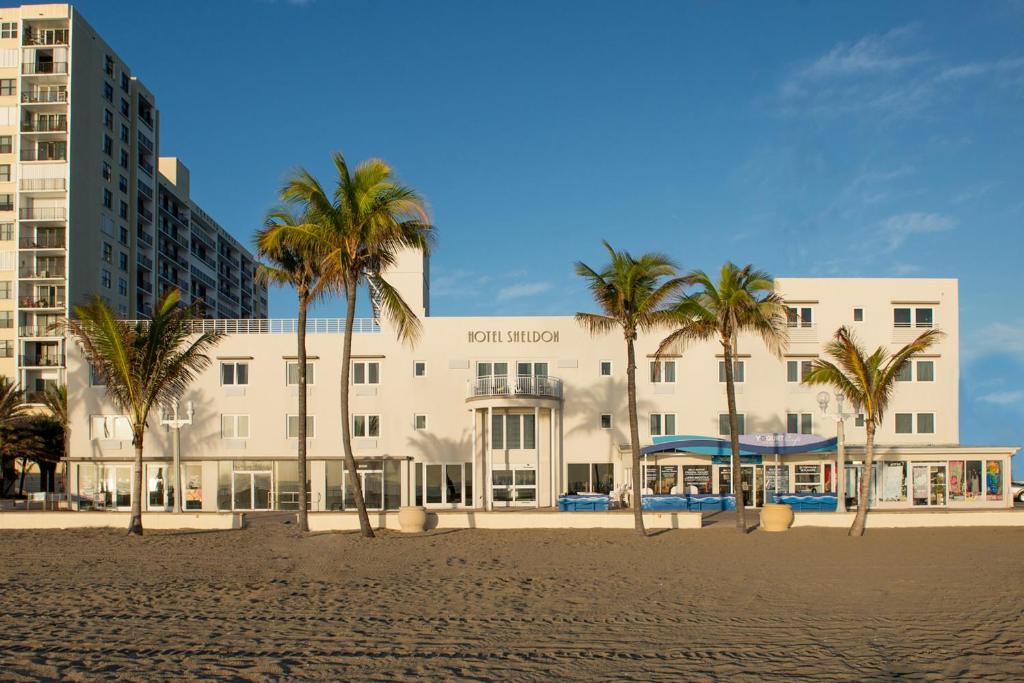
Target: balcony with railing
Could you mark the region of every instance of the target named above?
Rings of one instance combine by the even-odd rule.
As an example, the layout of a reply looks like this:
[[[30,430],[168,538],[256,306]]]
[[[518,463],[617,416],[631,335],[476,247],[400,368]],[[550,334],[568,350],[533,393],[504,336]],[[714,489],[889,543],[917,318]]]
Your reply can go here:
[[[69,29],[64,28],[56,29],[34,29],[26,26],[23,37],[23,46],[67,46],[69,43]]]
[[[66,190],[67,184],[66,178],[22,178],[19,182],[19,187],[22,192],[62,192]]]
[[[19,277],[23,278],[38,279],[59,279],[65,277],[65,267],[63,263],[55,264],[39,263],[34,265],[22,265],[19,269]]]
[[[32,354],[19,356],[19,366],[24,367],[38,367],[42,368],[55,367],[64,367],[64,355],[55,353],[51,354],[43,353],[41,354]]]
[[[556,377],[546,376],[522,375],[517,376],[497,375],[488,375],[470,379],[467,384],[467,400],[486,398],[523,398],[560,399],[562,395],[562,381]]]
[[[39,61],[35,62],[22,63],[22,75],[62,75],[68,73],[68,63],[64,61]]]
[[[152,177],[154,168],[153,169],[153,164],[147,161],[140,156],[138,163],[139,167],[149,176]]]
[[[66,220],[67,214],[66,208],[62,207],[23,207],[19,209],[19,218],[22,220],[56,220],[61,221]]]
[[[53,104],[66,103],[68,100],[68,94],[67,89],[31,89],[23,91],[21,97],[22,103],[31,104]]]
[[[141,147],[151,153],[154,153],[154,145],[152,141],[149,137],[144,134],[140,132],[138,135],[138,140]]]
[[[25,325],[18,328],[20,337],[33,337],[46,338],[50,337],[59,338],[63,336],[63,326],[59,324],[52,324],[50,325]]]
[[[22,147],[20,151],[20,161],[67,161],[67,151],[66,146],[63,142],[58,145],[50,146],[45,146],[41,143],[38,147]]]
[[[151,187],[145,184],[140,181],[137,184],[138,191],[140,196],[151,201],[154,199],[154,193]]]
[[[67,132],[67,120],[63,115],[57,118],[42,116],[38,117],[34,120],[23,120],[21,124],[21,131],[24,133],[62,133]]]
[[[152,236],[147,232],[140,227],[137,231],[137,235],[140,241],[146,245],[152,247],[154,241]]]
[[[137,206],[137,212],[140,218],[149,224],[153,223],[153,212],[147,209],[139,203]]]
[[[152,259],[144,254],[139,253],[137,256],[137,261],[138,265],[148,270],[152,271],[153,267],[153,263]]]
[[[66,305],[64,294],[62,294],[39,297],[19,297],[19,304],[21,308],[30,309],[64,309]]]
[[[35,234],[22,235],[19,241],[19,247],[23,249],[62,249],[66,247],[66,239],[64,233],[42,232],[38,232]]]

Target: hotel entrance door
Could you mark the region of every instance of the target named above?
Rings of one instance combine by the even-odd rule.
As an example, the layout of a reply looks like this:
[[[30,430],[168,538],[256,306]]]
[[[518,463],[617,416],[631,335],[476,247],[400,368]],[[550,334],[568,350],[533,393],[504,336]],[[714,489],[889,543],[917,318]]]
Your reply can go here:
[[[368,511],[380,511],[384,510],[383,487],[383,470],[359,470],[359,477],[365,506]],[[345,485],[344,509],[351,510],[356,508],[354,496],[350,487]],[[348,473],[344,472],[347,482]]]
[[[232,475],[233,493],[233,510],[273,510],[272,500],[273,488],[273,476],[271,471],[234,471]]]
[[[765,488],[764,469],[762,465],[741,465],[741,491],[743,504],[747,507],[763,507],[765,500],[764,486]],[[722,465],[719,469],[719,492],[723,494],[732,493],[731,467]]]

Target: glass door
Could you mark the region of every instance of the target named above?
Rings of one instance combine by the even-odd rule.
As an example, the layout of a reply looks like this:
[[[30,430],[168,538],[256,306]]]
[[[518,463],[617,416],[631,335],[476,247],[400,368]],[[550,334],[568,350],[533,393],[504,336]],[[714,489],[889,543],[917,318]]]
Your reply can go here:
[[[273,479],[272,472],[266,471],[233,471],[232,476],[232,492],[233,510],[249,510],[256,511],[273,509]]]
[[[131,508],[131,487],[132,465],[109,465],[103,467],[103,475],[101,483],[101,500],[104,507],[108,509],[127,510]]]
[[[462,505],[464,500],[471,498],[471,484],[467,482],[467,489],[464,497],[463,480],[463,463],[448,464],[423,464],[423,488],[420,494],[424,503],[429,506],[449,506],[453,507]],[[466,463],[467,468],[472,466]],[[467,472],[467,478],[471,475]]]
[[[358,472],[365,505],[368,511],[383,511],[384,507],[384,479],[382,470],[362,470]],[[356,504],[352,488],[346,485],[343,503],[345,510],[355,510]],[[348,477],[347,471],[344,476],[347,483]]]
[[[519,362],[516,364],[517,374],[516,380],[517,386],[517,392],[526,394],[541,393],[540,389],[546,382],[548,375],[548,364],[545,362]]]
[[[233,509],[238,510],[252,510],[252,472],[232,472],[233,492]]]
[[[763,477],[756,477],[755,470],[760,468],[754,465],[741,465],[741,488],[743,505],[759,507],[763,504],[763,481],[761,486],[757,486],[756,480]]]
[[[146,479],[147,491],[146,504],[149,511],[173,511],[174,497],[174,482],[170,472],[171,468],[165,465],[157,465],[149,464],[147,468],[147,475]]]
[[[497,394],[508,393],[508,363],[504,362],[477,362],[477,372],[478,384],[481,394]]]
[[[510,466],[506,468],[492,470],[492,501],[495,506],[502,507],[523,506],[527,505],[532,506],[536,504],[537,498],[536,472],[532,467],[526,466]]]
[[[945,506],[947,497],[947,474],[945,465],[931,464],[915,464],[912,468],[912,500],[914,506]]]

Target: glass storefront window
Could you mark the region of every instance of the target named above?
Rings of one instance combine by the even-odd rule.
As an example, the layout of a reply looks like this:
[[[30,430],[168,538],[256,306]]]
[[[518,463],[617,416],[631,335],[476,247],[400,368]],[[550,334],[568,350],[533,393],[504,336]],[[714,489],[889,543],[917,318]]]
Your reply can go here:
[[[795,472],[794,474],[795,478],[794,491],[798,493],[820,493],[824,491],[824,485],[822,481],[822,466],[815,464],[798,464],[794,466]]]
[[[357,460],[357,467],[365,504],[368,510],[397,510],[401,505],[401,460]],[[348,485],[349,477],[342,459],[327,461],[325,465],[326,480],[325,509],[332,511],[353,510],[355,505],[353,489]],[[421,466],[415,467],[415,481],[421,481]],[[417,496],[417,504],[421,504],[421,498]]]
[[[969,502],[981,499],[983,478],[982,462],[978,460],[966,460],[965,471],[966,499]]]
[[[688,493],[703,494],[708,494],[712,493],[712,466],[708,465],[683,465],[683,491]]]
[[[950,501],[963,501],[965,498],[965,465],[964,461],[957,460],[949,461],[949,481],[948,485]]]
[[[1003,496],[1002,491],[1003,487],[1002,476],[1002,464],[1000,461],[990,460],[986,462],[985,481],[986,499],[992,501],[997,501],[1002,500]]]
[[[883,502],[898,502],[905,501],[907,497],[906,463],[902,461],[879,463],[877,472],[878,482],[878,499]]]
[[[764,465],[765,487],[766,491],[772,493],[788,493],[790,490],[790,474],[788,465]]]
[[[343,498],[343,475],[344,463],[340,460],[330,460],[325,463],[326,482],[325,501],[325,509],[329,511],[340,511],[344,509]]]
[[[298,461],[278,461],[275,466],[276,503],[275,509],[284,510],[298,510],[299,504]],[[307,461],[307,493],[309,497],[307,501],[307,510],[312,509],[312,494],[310,484],[308,479],[310,468]]]
[[[189,463],[182,465],[182,484],[184,492],[184,508],[187,510],[201,510],[203,493],[202,488],[202,463]]]
[[[397,460],[385,460],[383,463],[384,477],[384,508],[387,510],[398,510],[401,506],[401,462]]]
[[[644,475],[645,489],[656,494],[667,494],[677,492],[679,466],[675,465],[646,465],[644,468]]]
[[[98,490],[97,481],[97,469],[95,465],[91,463],[81,463],[77,465],[78,485],[78,510],[90,510],[95,508]]]
[[[227,460],[222,460],[218,462],[218,481],[217,504],[218,510],[232,510],[232,462]]]
[[[613,489],[613,465],[606,463],[570,463],[567,468],[568,472],[567,492],[571,494],[580,493],[598,493],[607,494]]]

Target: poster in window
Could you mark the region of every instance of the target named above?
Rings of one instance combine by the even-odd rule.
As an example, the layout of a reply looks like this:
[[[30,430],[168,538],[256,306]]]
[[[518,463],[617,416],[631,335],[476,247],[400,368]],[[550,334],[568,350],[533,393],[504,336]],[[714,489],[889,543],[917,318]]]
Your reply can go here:
[[[969,501],[979,500],[981,496],[982,476],[982,465],[981,461],[972,460],[966,462],[965,482],[966,490],[966,500]]]
[[[712,492],[712,474],[711,473],[712,469],[710,465],[688,465],[683,467],[683,477],[684,491],[688,493],[693,493],[708,494]]]
[[[655,493],[666,494],[672,493],[677,484],[678,478],[678,465],[662,465],[660,469],[660,485]]]
[[[1002,500],[1002,462],[990,460],[986,464],[986,499],[995,501]]]
[[[951,501],[963,501],[965,498],[965,485],[964,481],[965,465],[964,461],[955,460],[957,461],[949,461],[949,497]]]

